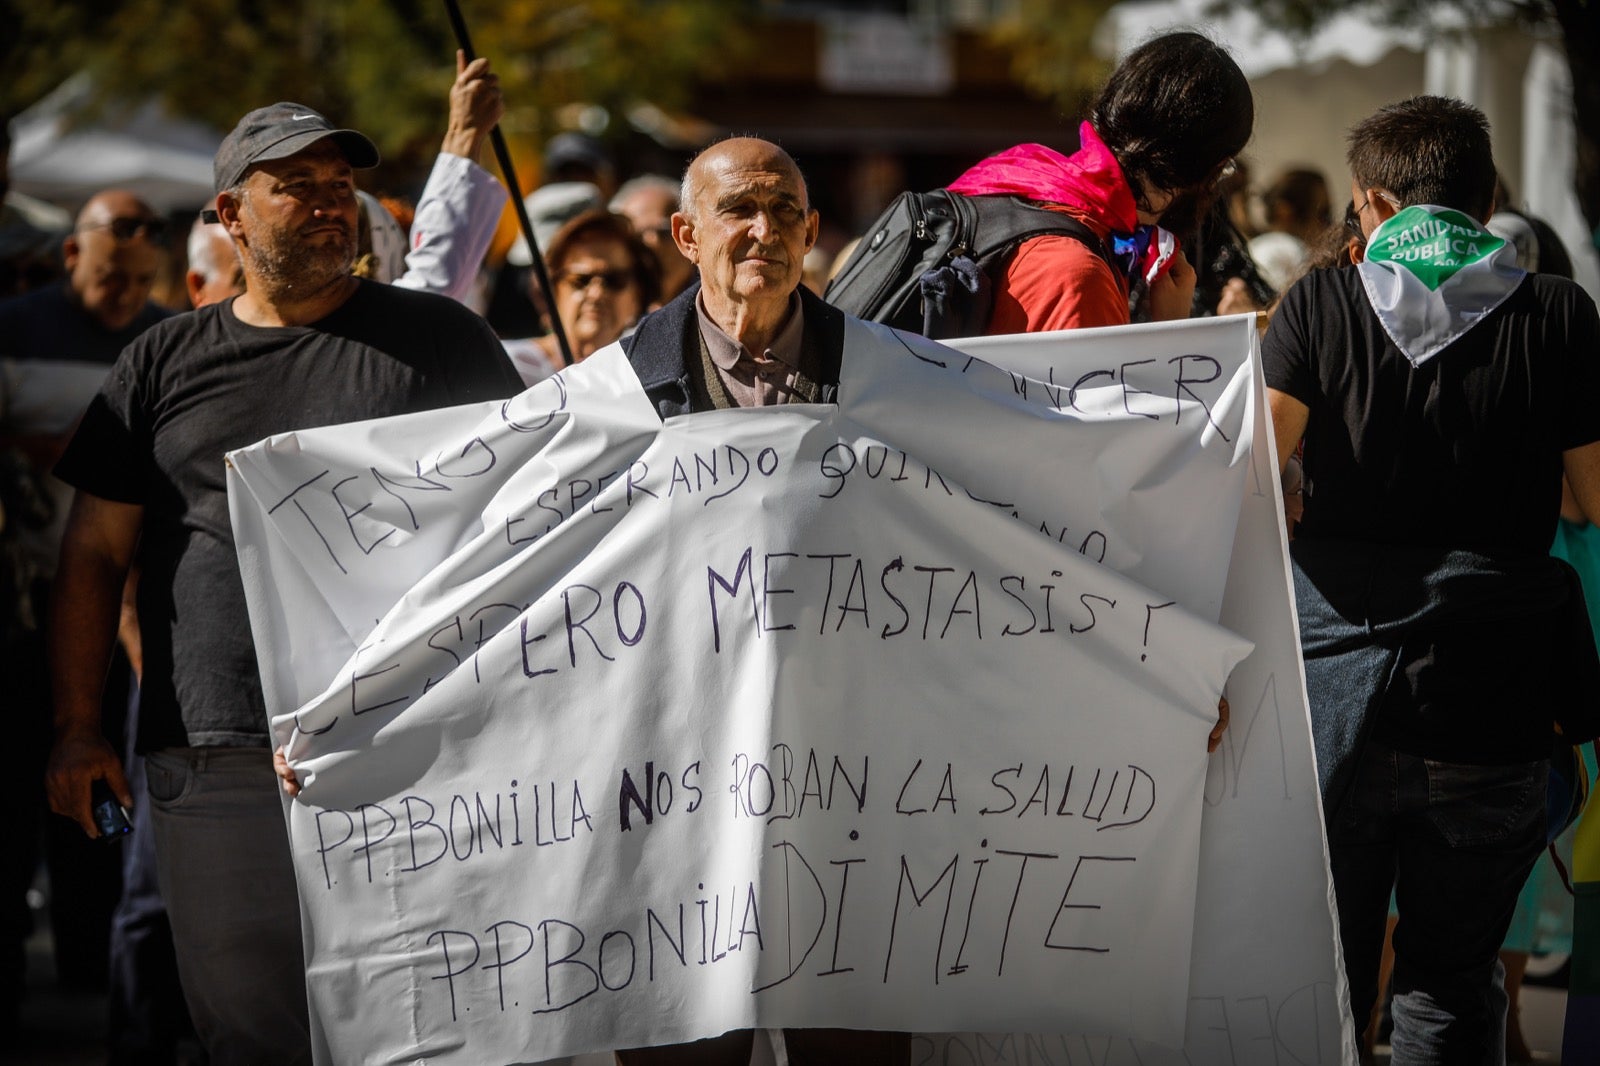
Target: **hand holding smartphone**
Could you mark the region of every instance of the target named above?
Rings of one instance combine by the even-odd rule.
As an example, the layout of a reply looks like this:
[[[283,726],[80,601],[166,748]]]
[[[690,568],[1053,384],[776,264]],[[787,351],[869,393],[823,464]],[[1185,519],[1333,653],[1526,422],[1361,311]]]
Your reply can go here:
[[[130,832],[132,827],[128,819],[126,811],[117,800],[106,781],[102,778],[94,781],[91,787],[91,804],[93,817],[100,834],[99,840],[111,842]]]

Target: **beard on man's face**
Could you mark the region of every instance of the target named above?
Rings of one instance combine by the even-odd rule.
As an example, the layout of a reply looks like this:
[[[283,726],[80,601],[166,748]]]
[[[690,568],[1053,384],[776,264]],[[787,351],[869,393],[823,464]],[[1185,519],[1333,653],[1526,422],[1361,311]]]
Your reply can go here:
[[[268,284],[286,291],[308,291],[323,287],[350,272],[357,254],[357,236],[354,227],[341,220],[319,220],[294,230],[283,227],[259,226],[250,243],[250,252],[256,271]]]

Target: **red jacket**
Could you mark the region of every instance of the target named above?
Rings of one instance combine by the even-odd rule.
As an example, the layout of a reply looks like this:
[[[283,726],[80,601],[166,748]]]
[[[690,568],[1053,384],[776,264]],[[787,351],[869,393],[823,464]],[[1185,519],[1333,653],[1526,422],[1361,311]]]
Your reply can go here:
[[[1007,266],[1002,284],[998,287],[987,333],[998,334],[1128,324],[1129,282],[1080,241],[1063,235],[1045,235],[1023,242]],[[1010,194],[1020,196],[1076,218],[1104,239],[1134,236],[1139,229],[1134,197],[1117,161],[1087,121],[1080,126],[1081,148],[1069,157],[1040,144],[1021,144],[980,162],[948,187],[966,195]]]

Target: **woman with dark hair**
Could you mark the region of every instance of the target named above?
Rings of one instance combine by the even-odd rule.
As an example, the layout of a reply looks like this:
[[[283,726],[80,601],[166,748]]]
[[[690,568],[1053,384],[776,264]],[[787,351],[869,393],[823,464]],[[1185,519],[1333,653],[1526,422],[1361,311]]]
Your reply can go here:
[[[1154,221],[1184,193],[1210,189],[1250,138],[1253,124],[1253,97],[1243,73],[1223,48],[1200,34],[1186,31],[1156,37],[1129,54],[1111,75],[1091,109],[1090,125],[1115,158],[1133,191],[1142,221]]]
[[[560,228],[550,242],[544,258],[554,293],[555,306],[576,363],[620,338],[661,298],[661,283],[659,263],[625,216],[598,208],[577,215]],[[533,384],[561,365],[558,346],[553,334],[530,341],[507,341],[506,348],[525,383]]]
[[[1196,277],[1173,236],[1156,225],[1166,214],[1198,220],[1218,184],[1250,137],[1254,117],[1252,92],[1242,72],[1223,48],[1198,33],[1178,32],[1154,38],[1128,55],[1109,78],[1080,129],[1080,149],[1069,157],[1039,144],[1020,145],[981,162],[949,187],[963,195],[1018,195],[1083,222],[1109,249],[1115,268],[1082,241],[1060,234],[1026,240],[1013,256],[997,289],[989,329],[990,334],[1127,324],[1131,300],[1144,300],[1153,319],[1187,318]]]

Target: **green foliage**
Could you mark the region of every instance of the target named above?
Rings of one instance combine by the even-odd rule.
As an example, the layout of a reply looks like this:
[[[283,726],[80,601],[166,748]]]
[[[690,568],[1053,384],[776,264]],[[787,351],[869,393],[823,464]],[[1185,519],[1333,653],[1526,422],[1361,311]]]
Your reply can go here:
[[[990,28],[991,41],[1011,53],[1014,76],[1028,88],[1054,98],[1067,114],[1082,113],[1091,95],[1111,70],[1109,61],[1095,54],[1092,45],[1095,29],[1116,0],[1017,0],[1010,12]]]
[[[52,89],[74,70],[87,50],[87,41],[81,29],[82,4],[64,0],[58,3],[36,3],[29,0],[0,0],[0,115],[8,118]]]
[[[100,102],[160,98],[174,114],[203,120],[224,131],[249,109],[282,99],[308,104],[371,135],[389,159],[430,155],[442,133],[456,45],[444,5],[438,0],[0,0],[5,77],[0,78],[0,110],[14,115],[80,69],[92,72]],[[624,103],[645,98],[669,106],[684,99],[696,71],[738,45],[742,0],[463,0],[463,13],[477,52],[490,58],[502,80],[512,124],[538,134],[550,131],[556,109],[575,102],[596,103],[615,112]]]
[[[646,99],[668,109],[687,101],[696,76],[747,43],[741,28],[748,3],[737,0],[589,0],[583,3],[553,3],[548,0],[463,0],[463,8],[479,51],[491,57],[501,71],[512,113],[507,124],[549,132],[550,115],[563,105],[581,101],[603,107],[614,116],[629,103]]]

